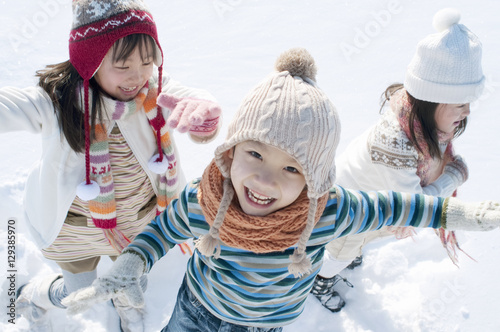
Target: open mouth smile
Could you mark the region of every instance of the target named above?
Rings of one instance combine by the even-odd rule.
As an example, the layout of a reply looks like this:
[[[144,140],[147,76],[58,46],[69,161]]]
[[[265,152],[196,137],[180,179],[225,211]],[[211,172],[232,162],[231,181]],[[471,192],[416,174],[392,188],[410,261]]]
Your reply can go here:
[[[124,87],[119,88],[125,92],[132,92],[137,89],[137,86],[133,87],[127,88]]]
[[[272,203],[276,200],[275,198],[262,195],[250,189],[245,187],[247,196],[250,201],[258,205],[266,206]]]

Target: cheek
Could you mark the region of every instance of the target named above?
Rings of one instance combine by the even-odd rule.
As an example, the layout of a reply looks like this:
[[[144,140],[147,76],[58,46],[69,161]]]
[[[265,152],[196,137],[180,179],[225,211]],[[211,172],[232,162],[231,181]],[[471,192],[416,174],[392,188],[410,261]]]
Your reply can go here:
[[[145,72],[145,76],[148,80],[153,74],[153,67],[151,66],[152,67],[148,67],[148,68]]]
[[[305,187],[305,179],[296,179],[289,181],[285,181],[283,182],[282,191],[285,197],[286,196],[289,200],[294,201],[299,196],[304,189]]]
[[[114,72],[110,70],[104,70],[106,71],[99,72],[96,75],[96,80],[102,88],[107,89],[114,88],[118,83],[119,79],[119,75],[118,75]]]
[[[237,160],[231,159],[230,168],[230,174],[232,181],[236,183],[241,181],[242,178],[247,171],[245,167],[245,164],[240,162]]]

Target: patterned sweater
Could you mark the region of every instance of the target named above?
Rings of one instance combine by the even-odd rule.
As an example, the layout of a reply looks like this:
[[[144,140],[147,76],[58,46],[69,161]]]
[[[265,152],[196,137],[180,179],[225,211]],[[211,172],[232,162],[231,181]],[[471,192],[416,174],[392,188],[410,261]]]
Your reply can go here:
[[[296,320],[302,311],[316,275],[321,268],[325,245],[331,240],[341,236],[377,229],[385,225],[409,225],[417,227],[440,227],[444,199],[425,195],[413,195],[394,192],[355,192],[336,186],[330,190],[330,196],[323,214],[317,223],[307,244],[307,254],[312,263],[312,273],[299,278],[294,277],[288,273],[289,257],[293,252],[293,246],[282,252],[259,254],[223,245],[220,258],[202,256],[196,249],[188,263],[186,275],[188,286],[202,304],[213,314],[223,320],[236,324],[258,327],[277,327],[289,324]],[[197,238],[208,233],[209,227],[202,213],[197,197],[199,180],[195,180],[186,186],[178,200],[173,201],[167,210],[150,223],[126,250],[139,253],[147,261],[146,271],[150,270],[154,263],[167,253],[175,244],[183,242],[190,238]]]

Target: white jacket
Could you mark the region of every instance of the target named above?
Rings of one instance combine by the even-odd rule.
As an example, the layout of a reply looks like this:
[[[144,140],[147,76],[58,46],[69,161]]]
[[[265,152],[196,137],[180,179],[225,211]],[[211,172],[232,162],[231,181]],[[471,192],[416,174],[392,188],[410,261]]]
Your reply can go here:
[[[337,169],[337,183],[346,188],[358,190],[388,190],[447,197],[451,196],[460,183],[451,175],[443,172],[441,167],[439,171],[440,176],[427,186],[421,187],[421,178],[417,175],[418,153],[416,148],[406,135],[401,127],[393,110],[389,109],[382,117],[378,123],[352,141],[336,161]],[[443,153],[448,145],[444,144],[440,146]],[[436,161],[437,165],[441,161]]]
[[[9,87],[0,89],[0,133],[15,131],[28,131],[34,133],[42,133],[42,153],[41,158],[31,171],[28,177],[25,189],[24,201],[25,217],[31,233],[36,243],[39,248],[46,248],[54,241],[60,231],[66,217],[68,210],[76,196],[76,187],[83,181],[85,173],[85,164],[84,153],[77,153],[73,151],[65,139],[59,126],[54,106],[49,96],[40,86],[22,89]],[[157,175],[151,172],[147,165],[148,161],[156,152],[156,140],[147,118],[144,112],[137,112],[125,120],[111,121],[107,126],[109,133],[116,123],[132,151],[151,181],[155,193],[157,193]],[[177,82],[165,76],[162,91],[171,94],[181,97],[192,97],[208,100],[214,100],[213,96],[203,90],[184,87]],[[185,185],[185,179],[178,161],[179,179],[179,189]],[[163,109],[165,118],[168,118],[169,109]],[[175,143],[171,134],[175,152],[178,155]]]
[[[375,125],[353,140],[336,160],[337,174],[336,183],[346,188],[365,191],[376,190],[388,190],[446,197],[450,197],[460,184],[456,177],[446,172],[442,173],[435,181],[424,187],[420,185],[421,179],[417,174],[418,154],[416,147],[410,141],[401,127],[395,113],[392,109],[387,109],[387,111]],[[326,248],[332,257],[340,261],[350,261],[362,254],[362,247],[377,238],[393,235],[386,227],[380,230],[342,237],[329,243]],[[446,145],[442,145],[442,153],[446,149]]]

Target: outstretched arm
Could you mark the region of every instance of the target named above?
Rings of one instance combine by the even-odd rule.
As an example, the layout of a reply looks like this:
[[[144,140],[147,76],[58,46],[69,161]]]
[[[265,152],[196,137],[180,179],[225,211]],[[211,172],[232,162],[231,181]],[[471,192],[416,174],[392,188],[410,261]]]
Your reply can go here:
[[[442,227],[452,230],[458,229],[469,230],[490,230],[500,225],[500,207],[498,203],[491,202],[473,203],[466,203],[454,198],[445,198],[416,194],[412,194],[389,191],[372,192],[352,191],[337,186],[337,207],[335,224],[337,237],[346,235],[355,234],[378,229],[385,226],[405,226],[438,228]]]
[[[194,236],[191,232],[188,216],[188,202],[196,198],[196,190],[189,184],[180,195],[179,200],[173,200],[166,210],[147,225],[144,229],[122,253],[114,263],[109,271],[103,276],[95,280],[91,286],[73,293],[63,300],[63,304],[68,307],[68,313],[73,314],[85,311],[97,303],[108,300],[117,296],[124,295],[132,306],[141,306],[144,302],[139,280],[143,273],[147,273],[155,263],[169,251],[174,245],[185,242],[189,238]]]
[[[0,88],[0,133],[16,131],[28,131],[34,133],[38,133],[42,132],[42,125],[48,127],[43,129],[49,134],[59,131],[57,120],[53,103],[48,95],[39,87],[33,87],[22,89],[11,87]]]
[[[219,128],[219,119],[221,115],[221,107],[215,102],[207,100],[186,97],[182,98],[167,94],[161,94],[157,100],[158,105],[165,107],[171,110],[171,114],[167,120],[167,125],[171,128],[175,128],[182,133],[189,132],[193,140],[200,143],[209,141],[217,135]]]
[[[198,143],[204,143],[208,142],[217,136],[220,126],[221,108],[212,95],[205,90],[187,87],[172,79],[167,75],[163,81],[163,89],[157,100],[158,105],[171,111],[167,121],[168,127],[175,128],[181,132],[188,132],[191,139]]]

